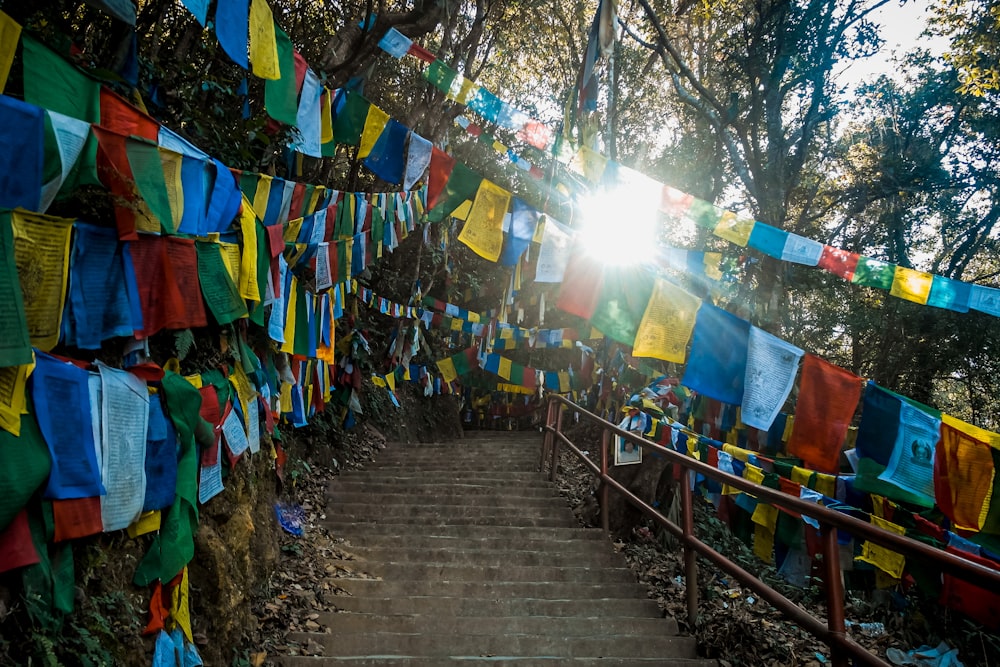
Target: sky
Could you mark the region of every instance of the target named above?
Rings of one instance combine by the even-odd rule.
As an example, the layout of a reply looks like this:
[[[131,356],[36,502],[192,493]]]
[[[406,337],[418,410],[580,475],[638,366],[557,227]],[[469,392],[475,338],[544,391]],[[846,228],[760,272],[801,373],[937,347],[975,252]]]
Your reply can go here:
[[[940,37],[930,38],[920,36],[927,23],[929,3],[924,0],[910,0],[901,6],[898,0],[892,0],[873,14],[873,20],[881,26],[880,33],[885,42],[879,53],[869,58],[854,61],[838,76],[841,84],[853,88],[863,81],[872,79],[881,74],[891,75],[898,70],[891,61],[894,52],[901,54],[915,47],[927,48],[936,56],[944,52],[948,41]]]

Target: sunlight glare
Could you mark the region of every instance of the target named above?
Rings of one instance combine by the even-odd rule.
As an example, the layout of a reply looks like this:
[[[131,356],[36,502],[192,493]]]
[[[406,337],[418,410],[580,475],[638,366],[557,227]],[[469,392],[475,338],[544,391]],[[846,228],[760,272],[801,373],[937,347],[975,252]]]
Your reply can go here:
[[[582,211],[581,239],[583,247],[588,254],[609,265],[623,265],[647,262],[653,258],[658,244],[657,234],[659,191],[652,192],[649,188],[630,183],[596,193],[580,201],[578,205]]]

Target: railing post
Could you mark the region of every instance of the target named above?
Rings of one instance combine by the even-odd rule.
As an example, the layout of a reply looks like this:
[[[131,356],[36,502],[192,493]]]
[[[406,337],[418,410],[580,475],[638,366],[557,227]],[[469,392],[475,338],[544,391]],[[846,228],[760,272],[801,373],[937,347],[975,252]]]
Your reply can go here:
[[[551,442],[550,482],[555,482],[557,474],[558,455],[560,439],[553,435]],[[564,411],[561,405],[553,401],[556,411],[556,420],[555,429],[556,433],[561,434],[562,419]]]
[[[610,487],[607,482],[609,466],[609,449],[611,442],[610,433],[605,428],[602,432],[601,453],[601,467],[600,508],[601,527],[606,534],[610,532],[609,513],[609,495]]]
[[[547,403],[547,409],[546,413],[544,434],[539,463],[539,472],[544,472],[545,461],[553,438],[552,434],[547,428],[554,426],[554,418],[553,411],[555,407],[555,402],[550,400]]]
[[[684,545],[685,576],[688,619],[691,633],[694,634],[698,619],[697,552],[685,540]],[[691,486],[693,472],[689,468],[683,467],[680,479],[681,508],[682,514],[682,530],[685,538],[694,537],[693,500]]]
[[[828,524],[821,523],[821,535],[823,558],[823,570],[827,601],[827,624],[831,635],[841,637],[845,636],[844,593],[842,575],[839,557],[840,553],[836,529]],[[831,660],[833,667],[847,667],[849,663],[847,654],[839,648],[837,644],[831,641]]]

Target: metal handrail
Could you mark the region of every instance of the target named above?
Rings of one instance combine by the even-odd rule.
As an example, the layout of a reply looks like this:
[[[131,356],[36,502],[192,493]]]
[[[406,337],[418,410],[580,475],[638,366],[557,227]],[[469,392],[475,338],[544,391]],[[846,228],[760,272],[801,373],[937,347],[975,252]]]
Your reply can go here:
[[[544,470],[546,459],[550,459],[549,480],[556,481],[559,444],[565,444],[591,472],[601,479],[600,496],[602,530],[609,531],[608,499],[611,488],[621,493],[627,501],[679,539],[684,548],[688,619],[692,627],[697,623],[698,608],[697,575],[697,554],[702,556],[749,588],[796,623],[829,646],[833,667],[847,667],[849,658],[877,667],[891,667],[888,662],[871,653],[848,636],[845,629],[844,597],[837,529],[843,530],[907,556],[930,561],[943,572],[954,575],[994,592],[1000,592],[1000,572],[910,538],[883,530],[856,518],[722,471],[698,460],[644,439],[616,426],[559,395],[549,394],[539,469]],[[814,518],[819,522],[823,560],[823,577],[827,606],[826,624],[797,604],[699,539],[695,534],[691,477],[694,472],[745,492],[782,509]],[[681,526],[676,524],[627,489],[608,474],[611,434],[623,437],[679,466],[682,473],[678,482],[681,502]],[[563,407],[573,409],[582,419],[599,424],[603,428],[600,465],[596,464],[562,433]]]

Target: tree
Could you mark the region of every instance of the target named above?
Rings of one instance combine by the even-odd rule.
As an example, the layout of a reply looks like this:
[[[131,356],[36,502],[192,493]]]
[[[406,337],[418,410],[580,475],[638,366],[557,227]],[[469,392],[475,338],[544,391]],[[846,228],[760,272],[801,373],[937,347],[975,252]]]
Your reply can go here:
[[[938,0],[932,7],[933,15],[931,26],[936,33],[948,38],[952,44],[944,58],[960,72],[960,92],[980,96],[1000,89],[1000,3],[996,0]]]

